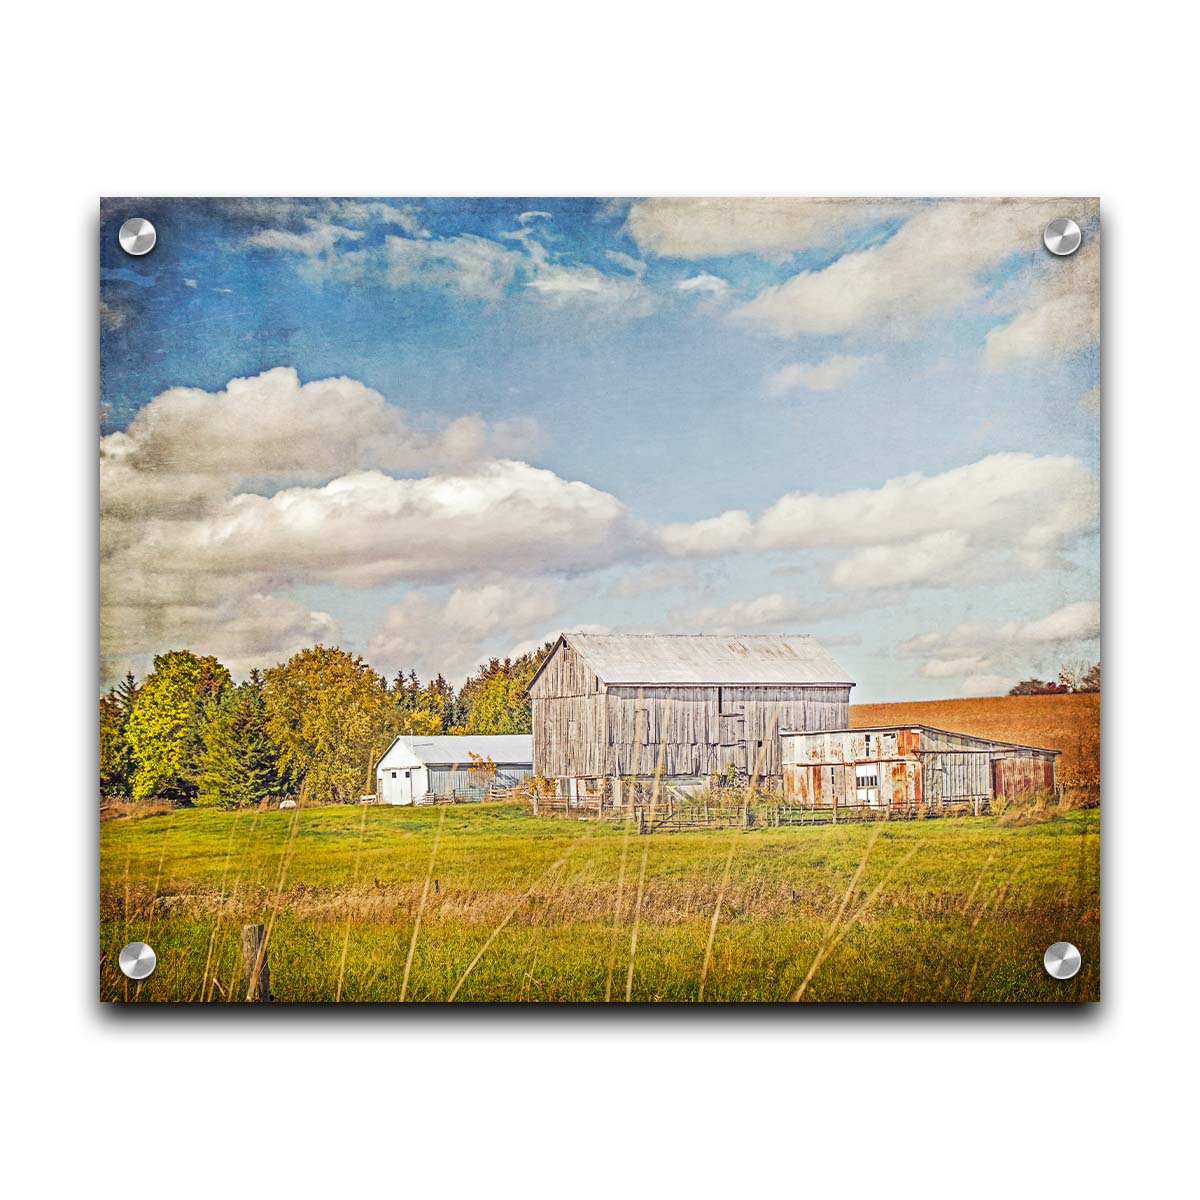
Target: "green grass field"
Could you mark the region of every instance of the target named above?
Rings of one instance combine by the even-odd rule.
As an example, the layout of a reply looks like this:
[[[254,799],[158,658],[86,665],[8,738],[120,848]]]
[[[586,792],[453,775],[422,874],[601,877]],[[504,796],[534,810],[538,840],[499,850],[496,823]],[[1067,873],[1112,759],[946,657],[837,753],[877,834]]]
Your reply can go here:
[[[218,1002],[243,999],[239,937],[243,922],[268,926],[271,991],[277,1001],[697,1001],[862,1001],[1074,1001],[1099,999],[1099,810],[1071,811],[1044,823],[1005,828],[989,817],[857,825],[631,835],[620,825],[533,817],[513,805],[414,808],[342,807],[235,813],[205,810],[105,821],[101,827],[101,995],[104,1000]],[[1071,982],[1052,981],[1040,965],[1045,946],[1056,940],[1073,940],[1082,950],[1084,967]],[[150,979],[135,985],[117,970],[117,951],[133,939],[153,945],[159,965]]]

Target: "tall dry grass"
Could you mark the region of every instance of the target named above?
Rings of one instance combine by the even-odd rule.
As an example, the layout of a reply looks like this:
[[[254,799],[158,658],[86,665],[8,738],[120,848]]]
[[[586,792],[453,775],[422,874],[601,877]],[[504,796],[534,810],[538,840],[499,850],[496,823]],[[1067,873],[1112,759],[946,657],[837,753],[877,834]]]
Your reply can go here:
[[[272,993],[278,1001],[428,1001],[783,1000],[798,992],[801,1000],[1088,1000],[1098,995],[1098,814],[1069,811],[1053,822],[1005,830],[992,819],[825,828],[700,831],[647,837],[636,859],[629,828],[539,819],[507,805],[457,810],[321,809],[260,813],[178,812],[171,818],[109,823],[102,830],[101,993],[107,1000],[241,1001],[245,994],[238,934],[242,923],[266,924]],[[1066,937],[1080,945],[1089,966],[1069,988],[1056,987],[1039,967],[1045,944]],[[115,955],[128,940],[149,940],[159,953],[159,967],[141,989],[128,988],[116,968]]]

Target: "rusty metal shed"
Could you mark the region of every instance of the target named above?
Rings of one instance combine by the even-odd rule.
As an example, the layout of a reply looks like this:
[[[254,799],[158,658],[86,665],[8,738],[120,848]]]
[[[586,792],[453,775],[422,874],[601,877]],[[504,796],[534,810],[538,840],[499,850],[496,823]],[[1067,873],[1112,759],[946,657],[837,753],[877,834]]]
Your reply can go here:
[[[800,805],[819,807],[872,807],[907,810],[922,805],[935,809],[968,804],[978,813],[997,797],[1013,798],[1057,788],[1056,761],[1059,751],[912,724],[822,731],[787,730],[781,733],[784,792]]]

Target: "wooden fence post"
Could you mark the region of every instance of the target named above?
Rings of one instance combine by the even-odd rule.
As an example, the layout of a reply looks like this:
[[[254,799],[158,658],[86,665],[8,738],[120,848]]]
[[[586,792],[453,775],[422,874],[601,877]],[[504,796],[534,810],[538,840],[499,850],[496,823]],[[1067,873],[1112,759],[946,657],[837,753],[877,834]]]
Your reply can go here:
[[[269,974],[269,968],[267,960],[264,925],[260,924],[247,924],[242,927],[241,942],[244,973],[246,984],[246,1002],[271,1002]]]

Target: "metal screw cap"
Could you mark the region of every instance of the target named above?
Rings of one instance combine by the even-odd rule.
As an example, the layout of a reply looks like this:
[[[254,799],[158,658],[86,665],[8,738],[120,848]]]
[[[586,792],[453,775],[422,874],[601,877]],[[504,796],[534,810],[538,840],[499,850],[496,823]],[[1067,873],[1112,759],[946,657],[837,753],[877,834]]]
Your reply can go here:
[[[1076,946],[1068,942],[1056,942],[1046,950],[1043,961],[1047,973],[1058,980],[1066,980],[1075,976],[1081,968],[1081,955]]]
[[[156,230],[150,221],[140,217],[129,219],[122,224],[118,236],[120,244],[127,253],[134,256],[141,256],[150,252],[156,244]]]
[[[1043,237],[1046,248],[1053,254],[1060,256],[1067,256],[1075,252],[1081,243],[1082,235],[1080,228],[1074,220],[1065,217],[1052,220],[1045,227]]]
[[[155,970],[157,959],[154,950],[144,942],[132,942],[122,948],[118,960],[120,969],[128,978],[139,980],[146,978]]]

